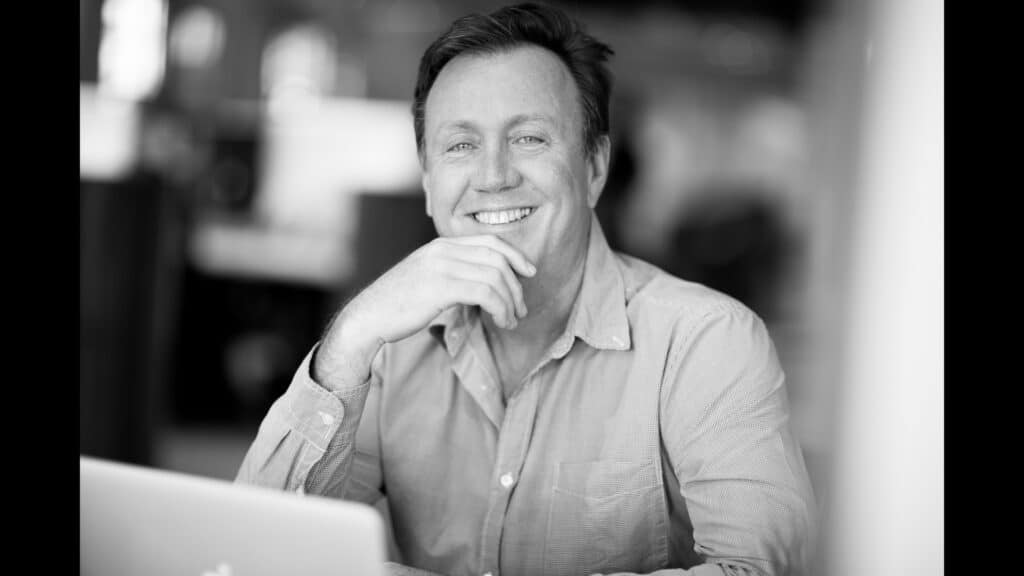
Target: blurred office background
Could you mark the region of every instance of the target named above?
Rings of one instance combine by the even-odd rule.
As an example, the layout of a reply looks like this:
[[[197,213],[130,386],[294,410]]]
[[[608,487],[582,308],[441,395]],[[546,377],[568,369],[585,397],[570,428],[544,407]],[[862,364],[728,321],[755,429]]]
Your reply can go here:
[[[942,572],[942,5],[924,0],[606,1],[552,2],[585,21],[590,32],[613,46],[612,173],[597,212],[613,247],[739,298],[766,319],[786,371],[795,427],[808,462],[822,514],[823,574],[937,574]],[[409,108],[419,56],[454,17],[503,5],[489,0],[80,0],[80,453],[230,480],[261,420],[340,303],[435,233],[425,214]],[[881,550],[882,560],[894,544],[892,564],[855,550]]]

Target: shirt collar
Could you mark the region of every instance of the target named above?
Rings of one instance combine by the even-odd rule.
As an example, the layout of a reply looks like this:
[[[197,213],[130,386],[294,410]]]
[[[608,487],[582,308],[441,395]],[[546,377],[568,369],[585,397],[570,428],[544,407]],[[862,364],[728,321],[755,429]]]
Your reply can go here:
[[[451,356],[456,356],[466,342],[469,331],[472,312],[471,306],[457,305],[445,310],[431,321],[428,328],[431,334],[442,342]]]
[[[595,349],[626,350],[631,346],[629,326],[626,308],[626,297],[623,278],[615,255],[609,246],[596,216],[592,216],[590,238],[581,287],[568,322],[569,333],[582,339]]]
[[[578,337],[594,348],[614,350],[628,350],[631,345],[624,281],[614,253],[609,246],[596,216],[592,215],[589,241],[581,287],[568,320],[566,332],[558,340],[564,344],[556,347],[556,354],[560,357],[567,353],[571,345],[571,338]],[[429,331],[443,341],[450,354],[454,356],[465,343],[471,323],[478,320],[471,307],[460,305],[447,309],[429,323]]]

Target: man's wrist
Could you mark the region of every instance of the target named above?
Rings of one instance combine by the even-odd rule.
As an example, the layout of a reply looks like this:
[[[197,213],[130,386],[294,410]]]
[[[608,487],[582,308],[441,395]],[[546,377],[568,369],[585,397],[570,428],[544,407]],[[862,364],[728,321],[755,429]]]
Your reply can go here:
[[[360,328],[343,314],[338,316],[316,349],[311,366],[311,375],[317,383],[331,390],[359,385],[369,378],[372,362],[382,344],[380,340]]]

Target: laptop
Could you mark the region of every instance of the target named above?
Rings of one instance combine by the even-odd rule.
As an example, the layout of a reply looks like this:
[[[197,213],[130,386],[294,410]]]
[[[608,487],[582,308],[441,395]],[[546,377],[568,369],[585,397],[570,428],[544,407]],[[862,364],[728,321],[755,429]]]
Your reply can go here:
[[[278,576],[374,576],[383,575],[386,550],[384,524],[377,510],[367,505],[314,496],[309,496],[80,456],[80,574],[88,576],[146,575],[151,576]]]

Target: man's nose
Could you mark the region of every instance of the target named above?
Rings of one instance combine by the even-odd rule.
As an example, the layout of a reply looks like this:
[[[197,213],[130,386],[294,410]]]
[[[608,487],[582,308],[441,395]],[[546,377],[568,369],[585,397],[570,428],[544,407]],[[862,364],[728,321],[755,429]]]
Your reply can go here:
[[[481,192],[499,192],[519,186],[521,179],[521,175],[513,163],[507,146],[495,146],[487,150],[485,154],[481,155],[475,176],[474,188]]]

